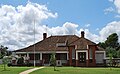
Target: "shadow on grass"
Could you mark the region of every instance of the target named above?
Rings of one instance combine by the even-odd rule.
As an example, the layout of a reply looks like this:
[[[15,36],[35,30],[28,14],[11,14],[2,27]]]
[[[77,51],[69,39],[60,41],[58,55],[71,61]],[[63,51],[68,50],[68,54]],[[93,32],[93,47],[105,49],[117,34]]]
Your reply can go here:
[[[56,71],[61,71],[59,70],[53,70]]]
[[[9,70],[1,70],[1,72],[4,71],[11,71]]]

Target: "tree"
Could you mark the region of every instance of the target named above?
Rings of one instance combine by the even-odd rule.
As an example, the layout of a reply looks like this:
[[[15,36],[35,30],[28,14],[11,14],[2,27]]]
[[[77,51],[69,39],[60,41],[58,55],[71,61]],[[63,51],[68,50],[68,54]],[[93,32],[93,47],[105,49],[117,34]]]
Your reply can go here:
[[[6,70],[6,65],[10,62],[11,58],[11,56],[4,56],[2,60],[2,61],[4,65],[4,70]]]
[[[3,45],[0,46],[0,50],[1,56],[0,54],[1,57],[0,58],[2,58],[7,55],[7,51],[8,47],[4,47]]]
[[[112,63],[112,57],[113,57],[112,53],[109,53],[110,61],[110,71],[111,69],[113,61]]]
[[[107,37],[107,40],[105,42],[106,47],[110,47],[115,48],[116,51],[119,46],[118,39],[118,35],[115,33],[112,34],[108,36],[110,37]]]
[[[54,71],[56,71],[55,67],[56,65],[56,60],[55,53],[52,53],[50,60],[50,64],[54,66]]]
[[[106,41],[104,42],[100,42],[98,45],[103,48],[105,49],[107,57],[108,55],[109,57],[109,52],[112,51],[113,53],[112,52],[114,59],[116,57],[120,57],[119,54],[120,49],[120,45],[118,41],[118,35],[115,33],[112,34],[108,36]]]
[[[110,47],[107,47],[106,49],[106,53],[109,58],[110,55],[108,54],[112,54],[112,57],[115,58],[117,57],[117,52],[114,48]]]
[[[106,46],[104,42],[99,42],[98,45],[103,48],[106,49]]]
[[[117,52],[117,57],[120,57],[120,48]]]
[[[4,65],[3,67],[5,71],[6,70],[6,66],[10,60],[10,56],[6,56],[7,54],[7,50],[8,48],[3,46],[2,44],[0,47],[0,58],[1,58]]]

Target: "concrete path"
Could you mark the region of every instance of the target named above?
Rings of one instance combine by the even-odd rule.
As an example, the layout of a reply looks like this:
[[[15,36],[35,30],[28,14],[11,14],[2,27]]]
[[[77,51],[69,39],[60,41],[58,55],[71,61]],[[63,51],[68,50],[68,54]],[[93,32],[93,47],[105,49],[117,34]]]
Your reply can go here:
[[[24,71],[18,74],[29,74],[29,73],[39,69],[45,68],[43,67],[37,67],[39,68],[34,68]]]

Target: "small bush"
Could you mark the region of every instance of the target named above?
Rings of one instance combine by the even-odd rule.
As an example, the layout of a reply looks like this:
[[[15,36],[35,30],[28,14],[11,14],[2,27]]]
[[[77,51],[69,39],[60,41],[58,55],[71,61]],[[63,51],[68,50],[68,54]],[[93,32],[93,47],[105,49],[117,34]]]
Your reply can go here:
[[[23,65],[24,63],[24,58],[22,57],[20,57],[17,62],[18,65]]]

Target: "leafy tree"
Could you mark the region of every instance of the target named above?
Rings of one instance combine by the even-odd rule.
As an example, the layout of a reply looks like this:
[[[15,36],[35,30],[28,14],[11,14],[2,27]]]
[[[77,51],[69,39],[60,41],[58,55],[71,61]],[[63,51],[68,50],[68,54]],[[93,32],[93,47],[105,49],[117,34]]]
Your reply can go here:
[[[113,57],[112,53],[109,53],[110,61],[110,71],[111,69],[113,61],[112,63],[112,57]]]
[[[117,52],[117,57],[120,57],[120,48]]]
[[[116,57],[120,57],[119,54],[120,49],[120,45],[118,41],[118,35],[115,33],[112,34],[108,36],[106,41],[104,42],[100,42],[98,45],[103,48],[105,49],[107,57],[108,55],[109,57],[109,52],[114,52],[112,54],[114,58]]]
[[[114,33],[110,35],[109,36],[105,42],[106,47],[111,47],[116,49],[116,51],[119,46],[118,39],[118,35],[115,33]]]
[[[116,58],[117,56],[117,52],[114,48],[110,47],[107,47],[106,49],[106,53],[109,58],[109,54],[112,54],[112,57]]]
[[[6,70],[6,66],[10,60],[12,58],[10,56],[6,56],[7,54],[7,50],[8,48],[3,46],[2,44],[0,47],[0,58],[1,58],[4,65],[3,67],[5,71]]]
[[[2,61],[4,65],[4,70],[6,70],[6,65],[10,62],[11,58],[10,56],[4,56],[2,60]]]
[[[98,45],[103,48],[106,49],[106,46],[104,42],[99,42]]]
[[[56,65],[56,60],[55,53],[52,53],[50,60],[50,64],[54,66],[54,71],[56,71],[55,67]]]
[[[7,50],[8,48],[3,46],[3,45],[0,46],[0,50],[1,56],[0,54],[1,57],[0,58],[2,58],[7,55]]]

